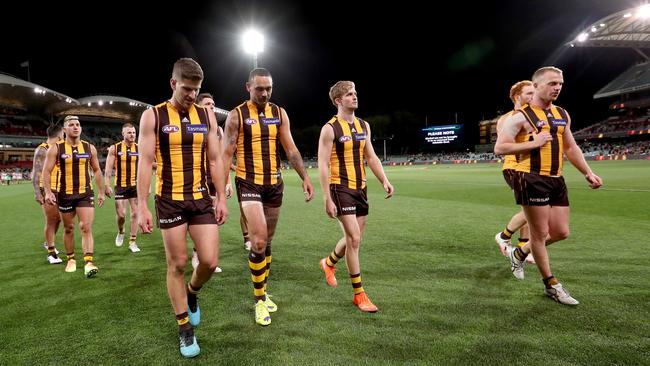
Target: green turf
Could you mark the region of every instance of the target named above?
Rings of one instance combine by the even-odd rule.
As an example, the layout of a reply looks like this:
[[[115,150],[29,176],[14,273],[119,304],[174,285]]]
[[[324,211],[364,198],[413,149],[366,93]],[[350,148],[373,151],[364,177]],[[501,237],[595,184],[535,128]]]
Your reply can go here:
[[[343,262],[339,267],[337,289],[328,288],[318,266],[318,259],[327,255],[341,235],[336,221],[326,218],[319,188],[314,201],[306,205],[295,172],[285,172],[285,199],[275,239],[270,291],[279,307],[269,328],[254,324],[251,283],[239,230],[236,200],[229,201],[230,221],[222,228],[221,273],[215,276],[201,291],[202,322],[195,332],[203,352],[193,363],[216,365],[393,365],[416,364],[637,365],[650,363],[650,266],[648,255],[650,226],[650,161],[592,162],[593,169],[605,180],[603,190],[589,190],[584,179],[570,165],[565,170],[571,205],[571,237],[549,249],[555,275],[582,304],[575,308],[559,305],[544,296],[537,269],[527,266],[525,281],[518,281],[510,274],[509,263],[499,252],[493,238],[517,209],[496,164],[391,167],[386,170],[397,191],[394,199],[386,200],[369,170],[370,214],[362,245],[361,259],[364,288],[381,311],[364,315],[351,304],[352,292]],[[113,202],[95,212],[95,253],[100,272],[95,279],[84,279],[81,267],[73,274],[64,273],[62,265],[46,265],[42,241],[42,216],[28,184],[0,188],[3,257],[0,263],[0,365],[180,364],[175,323],[166,291],[164,252],[159,232],[138,238],[142,253],[131,254],[126,247],[116,248]],[[317,186],[317,170],[309,170]],[[57,234],[57,245],[62,250],[61,233]],[[79,254],[80,234],[76,233]]]

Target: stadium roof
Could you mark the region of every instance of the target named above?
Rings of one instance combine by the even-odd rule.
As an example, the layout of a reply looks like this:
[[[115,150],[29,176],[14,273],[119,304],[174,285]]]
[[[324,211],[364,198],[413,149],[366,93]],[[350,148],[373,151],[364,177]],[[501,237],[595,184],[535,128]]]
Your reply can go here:
[[[645,62],[631,67],[609,83],[598,91],[594,96],[594,99],[613,96],[646,90],[650,89],[650,62]]]
[[[93,116],[118,119],[124,121],[132,122],[137,124],[141,115],[144,110],[152,107],[152,105],[133,99],[119,96],[109,95],[96,95],[78,99],[80,105],[68,109],[58,114],[73,114],[85,116]],[[215,112],[218,121],[224,121],[228,115],[228,111],[220,108],[215,108]]]
[[[79,105],[73,106],[59,112],[58,114],[71,114],[83,116],[92,116],[115,119],[126,122],[138,123],[140,116],[144,110],[152,107],[149,104],[136,100],[114,95],[96,95],[78,99]]]
[[[126,122],[138,123],[141,113],[152,105],[137,100],[115,95],[97,95],[76,99],[31,82],[16,77],[6,73],[0,72],[0,104],[39,115],[54,115],[58,116],[69,114],[115,119]],[[228,111],[220,108],[214,108],[218,122],[224,121],[228,115]]]
[[[32,112],[44,114],[53,114],[62,109],[68,108],[79,104],[79,101],[60,93],[33,83],[15,77],[9,74],[0,72],[0,104]]]
[[[641,6],[621,11],[610,15],[595,22],[582,31],[577,37],[566,44],[572,47],[612,47],[635,48],[650,48],[650,4],[646,4]]]

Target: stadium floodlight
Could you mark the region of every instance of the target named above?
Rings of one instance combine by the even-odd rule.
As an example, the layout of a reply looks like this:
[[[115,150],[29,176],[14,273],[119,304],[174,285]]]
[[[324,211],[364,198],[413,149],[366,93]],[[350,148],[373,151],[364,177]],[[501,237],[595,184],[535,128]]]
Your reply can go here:
[[[264,51],[264,36],[258,31],[253,29],[249,29],[244,33],[242,38],[243,46],[245,52],[251,54],[253,58],[253,68],[257,68],[257,54]]]
[[[624,18],[628,18],[632,16],[632,13],[627,13],[623,15]]]
[[[584,32],[577,37],[577,41],[580,42],[585,42],[589,36],[588,33]]]
[[[646,4],[639,7],[637,12],[637,16],[642,19],[648,19],[646,18],[650,17],[650,4]]]

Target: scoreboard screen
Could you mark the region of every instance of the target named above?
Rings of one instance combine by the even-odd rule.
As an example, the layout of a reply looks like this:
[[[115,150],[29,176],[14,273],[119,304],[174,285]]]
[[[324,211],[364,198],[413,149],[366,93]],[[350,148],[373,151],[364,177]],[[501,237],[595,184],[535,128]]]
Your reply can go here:
[[[431,126],[421,130],[422,142],[426,150],[427,149],[447,149],[457,147],[461,147],[464,145],[463,136],[463,124],[451,124],[449,125]]]

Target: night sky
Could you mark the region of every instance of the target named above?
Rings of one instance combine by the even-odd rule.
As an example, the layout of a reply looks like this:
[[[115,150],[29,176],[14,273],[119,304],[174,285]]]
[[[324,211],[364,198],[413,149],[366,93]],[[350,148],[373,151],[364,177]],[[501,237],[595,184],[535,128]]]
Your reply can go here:
[[[363,117],[409,111],[423,124],[465,123],[471,141],[477,132],[476,124],[481,119],[493,117],[511,107],[507,94],[511,83],[530,77],[537,67],[553,64],[565,71],[565,86],[557,103],[571,112],[575,130],[605,117],[610,100],[593,100],[593,93],[641,58],[631,49],[568,48],[562,45],[589,24],[612,13],[638,5],[630,0],[521,0],[489,2],[454,1],[446,12],[426,10],[436,3],[393,1],[391,7],[376,7],[374,2],[350,1],[313,2],[251,1],[178,2],[175,7],[115,2],[89,2],[78,5],[36,5],[29,2],[13,5],[3,4],[3,45],[0,52],[0,70],[26,79],[26,69],[19,66],[22,61],[30,60],[32,81],[75,98],[104,93],[115,94],[154,104],[170,98],[169,78],[174,61],[181,57],[193,57],[202,65],[205,75],[202,91],[213,92],[218,106],[229,110],[249,97],[244,87],[252,59],[241,50],[240,35],[244,29],[254,24],[266,35],[266,49],[259,57],[259,65],[270,70],[275,80],[272,101],[286,108],[294,130],[323,124],[336,112],[328,97],[329,87],[338,80],[353,80],[357,85],[360,107],[356,115]]]

